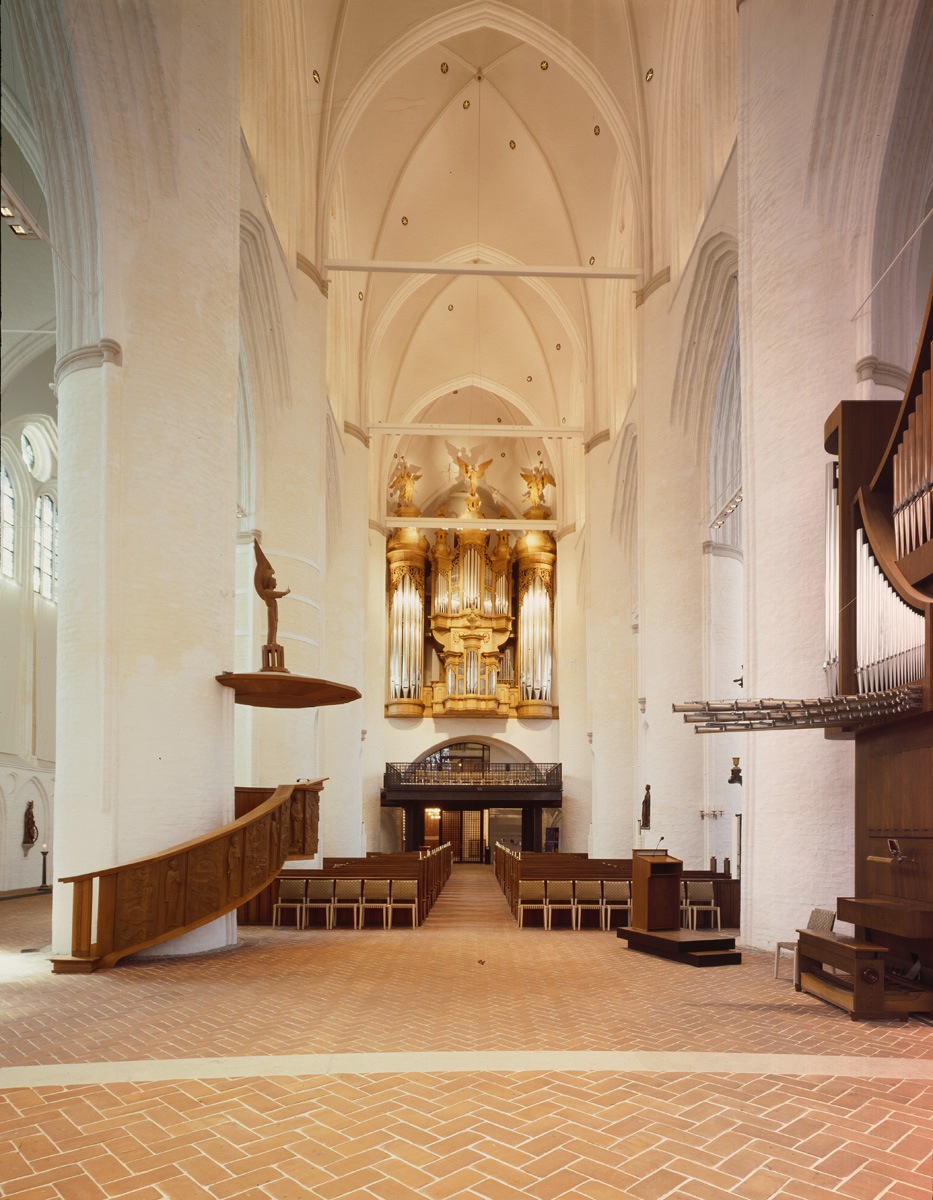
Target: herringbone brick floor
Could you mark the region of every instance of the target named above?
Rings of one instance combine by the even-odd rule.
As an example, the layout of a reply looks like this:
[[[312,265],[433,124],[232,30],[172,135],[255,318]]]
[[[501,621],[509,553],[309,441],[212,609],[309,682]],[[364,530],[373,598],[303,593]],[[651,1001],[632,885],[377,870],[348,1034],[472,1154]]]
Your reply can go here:
[[[771,956],[749,952],[742,966],[699,971],[632,953],[612,934],[517,929],[488,868],[458,868],[422,929],[310,931],[243,929],[241,947],[209,958],[135,963],[90,976],[53,977],[43,956],[19,952],[48,942],[48,898],[0,903],[0,968],[4,976],[2,1058],[11,1085],[0,1100],[0,1195],[45,1198],[319,1197],[370,1200],[557,1200],[561,1197],[713,1200],[717,1198],[821,1200],[930,1200],[930,1153],[933,1146],[933,1029],[916,1022],[861,1023],[794,990],[788,980],[773,981]],[[268,1056],[378,1052],[400,1055],[390,1070],[364,1058],[352,1073],[307,1074]],[[425,1052],[490,1051],[485,1068],[423,1070]],[[619,1072],[592,1068],[602,1054],[636,1050],[644,1066]],[[561,1069],[515,1070],[513,1055],[532,1052],[559,1055]],[[170,1078],[120,1080],[147,1060]],[[774,1055],[765,1071],[747,1069],[745,1054]],[[51,1070],[41,1086],[23,1085],[21,1072]],[[725,1056],[712,1072],[699,1056],[712,1050]],[[826,1056],[839,1057],[845,1073],[826,1074]],[[806,1071],[806,1056],[819,1056],[819,1073]],[[219,1078],[198,1075],[206,1063]]]

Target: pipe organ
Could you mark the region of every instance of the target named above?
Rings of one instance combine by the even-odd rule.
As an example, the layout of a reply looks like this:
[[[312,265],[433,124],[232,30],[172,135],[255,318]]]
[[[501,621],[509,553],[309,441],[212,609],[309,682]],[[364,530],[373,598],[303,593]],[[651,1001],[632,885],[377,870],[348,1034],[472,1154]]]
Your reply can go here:
[[[389,569],[389,674],[386,716],[454,715],[547,718],[557,715],[552,699],[553,609],[556,545],[548,532],[531,531],[512,548],[507,532],[474,528],[437,532],[433,547],[414,529],[400,530],[389,539],[387,550]],[[436,679],[422,680],[422,663],[436,664]]]
[[[387,716],[421,716],[423,709],[421,697],[424,650],[423,621],[424,617],[425,565],[428,548],[427,540],[415,529],[405,528],[397,531],[389,540],[387,550],[389,573],[388,593],[389,615],[389,698],[386,708]]]

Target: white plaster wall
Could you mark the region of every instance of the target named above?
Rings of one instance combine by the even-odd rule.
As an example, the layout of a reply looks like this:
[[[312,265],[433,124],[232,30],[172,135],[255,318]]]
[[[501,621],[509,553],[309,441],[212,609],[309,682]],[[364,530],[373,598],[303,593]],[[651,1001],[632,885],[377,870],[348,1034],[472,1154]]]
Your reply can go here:
[[[667,418],[676,362],[670,348],[681,332],[683,296],[675,313],[669,313],[670,286],[657,290],[643,305],[642,368],[637,405],[639,432],[639,543],[640,559],[639,650],[647,732],[641,752],[644,783],[651,784],[652,816],[650,846],[664,836],[665,848],[691,868],[703,865],[703,827],[698,814],[703,794],[703,750],[671,704],[701,695],[703,682],[702,625],[702,553],[701,496],[705,496],[706,470],[700,470],[694,445]]]
[[[832,6],[796,2],[776,6],[748,2],[741,7],[739,157],[740,301],[746,537],[746,695],[810,697],[823,692],[824,540],[821,490],[825,459],[822,434],[824,419],[841,399],[851,398],[854,378],[854,327],[849,319],[859,302],[854,276],[858,235],[831,228],[818,208],[806,200],[808,157],[815,101],[823,68]],[[743,935],[750,944],[766,947],[791,934],[816,905],[830,907],[852,887],[853,745],[826,742],[821,732],[759,733],[749,739],[744,789],[746,843],[743,878]]]
[[[572,602],[586,623],[586,669],[579,672],[586,682],[586,693],[571,696],[565,710],[568,720],[583,705],[591,738],[592,808],[589,854],[602,857],[630,857],[636,835],[634,749],[634,664],[631,629],[633,584],[618,533],[612,505],[606,501],[614,493],[609,443],[608,439],[585,455],[587,494],[586,546],[585,565],[559,560],[562,618]],[[570,539],[564,539],[560,550],[571,550]],[[568,636],[562,619],[562,637]]]
[[[368,740],[366,670],[371,636],[366,616],[368,530],[367,525],[368,499],[364,482],[368,471],[368,450],[355,436],[344,433],[342,440],[342,460],[338,465],[340,528],[327,550],[325,674],[330,680],[358,688],[365,698],[322,710],[321,773],[329,778],[321,798],[321,849],[323,854],[356,853],[380,849],[380,818],[377,793],[375,810],[370,796],[364,807],[363,774],[364,731]],[[361,841],[365,822],[365,841]]]
[[[706,616],[706,662],[704,697],[719,699],[737,698],[747,694],[736,680],[742,679],[744,646],[743,562],[740,553],[709,547],[704,559],[705,588],[709,607]],[[701,741],[704,755],[704,788],[702,803],[704,811],[722,814],[704,819],[703,863],[715,856],[720,870],[725,859],[732,856],[732,831],[735,816],[743,811],[744,784],[729,784],[733,756],[740,758],[740,769],[745,757],[748,735],[736,734],[694,735]],[[734,873],[737,865],[731,864]]]
[[[42,873],[38,846],[53,843],[52,802],[54,791],[57,604],[35,593],[33,584],[35,497],[48,493],[57,499],[57,464],[51,439],[43,437],[43,429],[55,430],[51,418],[35,413],[35,389],[42,386],[42,375],[24,382],[25,372],[16,377],[16,384],[29,383],[19,414],[3,423],[3,458],[15,495],[14,578],[0,577],[0,779],[8,771],[2,790],[4,810],[0,832],[0,892],[38,885]],[[44,461],[46,478],[37,479],[28,471],[20,456],[20,434],[28,427],[35,443],[42,439],[39,461]],[[22,849],[23,815],[28,798],[34,800],[40,842],[24,857]],[[4,393],[4,418],[6,414],[7,389]]]
[[[54,799],[55,776],[53,767],[11,765],[10,761],[5,758],[0,761],[0,892],[39,887],[42,880],[42,846],[48,845],[47,880],[51,884],[54,869],[52,812]],[[25,809],[31,800],[39,838],[37,842],[24,852],[23,843]]]
[[[554,656],[559,716],[549,732],[554,746],[550,757],[534,761],[558,761],[562,763],[563,798],[560,819],[560,851],[585,852],[589,851],[596,801],[593,789],[593,751],[590,741],[592,705],[588,702],[590,683],[587,670],[590,650],[587,619],[588,574],[587,559],[591,531],[588,523],[585,532],[575,529],[558,538],[554,624]],[[614,806],[619,800],[618,789],[610,789],[610,804]]]
[[[91,130],[103,228],[103,327],[122,349],[122,365],[88,366],[65,375],[59,384],[61,545],[58,680],[58,781],[56,789],[56,873],[78,873],[141,857],[214,828],[233,815],[232,697],[213,677],[232,662],[236,465],[238,205],[238,31],[224,3],[154,8],[150,15],[163,60],[171,63],[173,127],[140,123],[137,142],[121,139],[106,100],[117,71],[132,64],[133,45],[124,65],[107,54],[107,12],[84,11],[75,57]],[[222,946],[236,935],[231,916],[166,945],[164,953]],[[71,888],[60,887],[54,897],[53,948],[70,950]],[[163,162],[166,147],[148,141],[171,133],[170,175],[145,184],[149,156]]]

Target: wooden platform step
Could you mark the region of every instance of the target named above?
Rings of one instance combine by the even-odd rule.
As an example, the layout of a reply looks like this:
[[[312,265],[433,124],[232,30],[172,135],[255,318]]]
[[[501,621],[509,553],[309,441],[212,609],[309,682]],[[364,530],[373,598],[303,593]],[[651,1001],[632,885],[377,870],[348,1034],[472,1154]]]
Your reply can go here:
[[[734,949],[717,950],[713,949],[686,952],[680,957],[692,965],[699,967],[707,967],[740,964],[742,960],[741,952]]]
[[[617,936],[627,942],[630,949],[698,967],[736,965],[741,963],[741,952],[735,949],[735,938],[715,931],[699,931],[679,929],[648,931],[626,926],[617,930]]]

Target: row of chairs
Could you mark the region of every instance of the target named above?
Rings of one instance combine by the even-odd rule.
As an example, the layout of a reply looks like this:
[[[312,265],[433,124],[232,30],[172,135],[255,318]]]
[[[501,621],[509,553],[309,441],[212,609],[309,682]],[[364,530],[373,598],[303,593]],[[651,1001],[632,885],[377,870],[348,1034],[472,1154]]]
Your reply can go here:
[[[354,930],[363,928],[366,912],[372,908],[381,912],[383,928],[392,928],[395,911],[400,910],[410,914],[412,929],[419,923],[418,883],[417,879],[395,879],[327,878],[320,877],[304,878],[283,877],[279,879],[279,897],[273,907],[273,926],[280,926],[283,912],[294,912],[296,929],[306,928],[312,910],[323,910],[325,918],[325,928],[335,928],[341,912],[351,912]]]
[[[545,929],[552,929],[552,914],[556,911],[569,911],[572,929],[580,929],[584,911],[598,911],[601,930],[611,930],[613,912],[624,912],[626,924],[631,916],[631,880],[607,879],[603,880],[520,880],[516,911],[518,926],[523,927],[524,910],[541,910]],[[681,924],[695,930],[700,914],[709,914],[710,928],[715,918],[716,928],[720,929],[720,909],[715,905],[712,881],[682,881]]]

